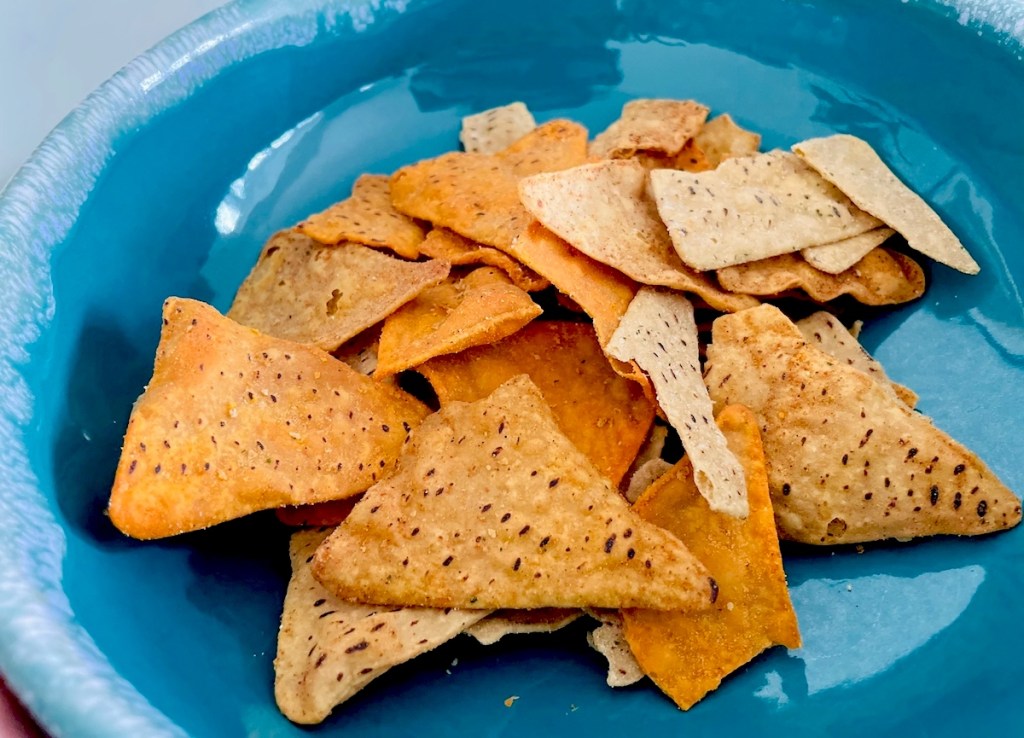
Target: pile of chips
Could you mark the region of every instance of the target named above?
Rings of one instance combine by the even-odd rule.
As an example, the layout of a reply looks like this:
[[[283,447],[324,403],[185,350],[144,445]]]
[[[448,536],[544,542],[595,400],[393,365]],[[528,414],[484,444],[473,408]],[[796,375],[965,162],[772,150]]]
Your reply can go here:
[[[937,215],[893,174],[866,142],[844,134],[802,142],[788,151],[759,152],[761,137],[695,101],[635,100],[594,140],[580,124],[560,119],[539,125],[521,102],[465,118],[460,151],[356,180],[351,197],[270,238],[226,316],[195,300],[168,298],[152,380],[132,411],[109,503],[110,520],[128,536],[162,538],[270,509],[296,530],[275,663],[277,705],[295,723],[316,723],[386,670],[465,632],[487,645],[510,633],[551,632],[586,614],[600,623],[587,638],[609,660],[608,683],[616,687],[648,677],[685,710],[767,647],[801,645],[780,551],[780,538],[821,545],[946,534],[975,535],[1011,528],[1021,520],[1020,500],[975,456],[914,410],[916,394],[891,380],[831,310],[903,303],[924,293],[924,274],[909,250],[970,274],[979,267]]]

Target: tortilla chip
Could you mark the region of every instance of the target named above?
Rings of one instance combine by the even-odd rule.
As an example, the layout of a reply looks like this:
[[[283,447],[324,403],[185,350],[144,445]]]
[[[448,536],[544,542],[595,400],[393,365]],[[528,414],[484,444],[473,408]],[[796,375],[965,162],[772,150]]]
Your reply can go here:
[[[124,534],[143,539],[158,538],[200,529],[260,510],[348,497],[363,491],[383,475],[396,458],[410,430],[429,410],[409,395],[363,376],[318,349],[266,336],[223,317],[210,306],[191,300],[170,297],[163,306],[164,325],[151,380],[132,410],[109,502],[109,517]]]
[[[317,552],[313,569],[319,581],[343,598],[380,604],[529,609],[541,607],[636,606],[658,609],[698,609],[709,606],[714,586],[700,565],[673,536],[639,519],[615,490],[560,431],[539,390],[523,375],[507,382],[486,399],[473,403],[450,403],[425,421],[406,445],[396,473],[370,489],[352,513]]]
[[[476,346],[492,343],[513,334],[540,314],[542,310],[524,291],[514,286],[505,273],[492,267],[481,267],[463,276],[454,276],[437,286],[428,289],[385,321],[381,335],[376,376],[387,376],[419,365],[437,356],[454,353]]]
[[[798,328],[807,342],[832,356],[839,361],[866,373],[884,386],[890,386],[895,393],[912,410],[917,402],[917,395],[913,390],[893,382],[889,379],[880,363],[874,359],[836,317],[827,312],[819,311],[796,322]]]
[[[358,495],[344,499],[306,505],[288,506],[275,509],[275,514],[279,521],[285,525],[292,527],[317,527],[328,526],[333,527],[341,523],[348,515],[358,500]]]
[[[376,248],[387,248],[407,259],[416,259],[419,255],[418,246],[424,237],[424,230],[416,221],[401,214],[392,205],[388,176],[364,174],[357,179],[350,198],[334,205],[320,213],[312,215],[297,226],[297,230],[323,244],[336,245],[345,242],[353,242]]]
[[[720,685],[722,679],[774,644],[799,649],[801,642],[795,613],[789,597],[769,494],[765,459],[755,415],[742,405],[725,408],[716,420],[729,442],[729,447],[743,462],[751,514],[744,520],[713,512],[698,492],[693,481],[693,468],[686,458],[638,500],[634,508],[644,518],[676,534],[695,550],[712,572],[720,589],[714,608],[702,613],[657,612],[641,610],[623,610],[626,641],[645,673],[684,711]]]
[[[719,283],[726,289],[741,293],[762,296],[776,296],[793,289],[800,289],[816,302],[827,302],[846,294],[863,304],[876,306],[906,303],[920,297],[925,289],[924,273],[915,261],[901,253],[882,248],[875,248],[848,270],[838,275],[831,275],[816,269],[796,254],[784,254],[759,261],[720,269],[717,273]]]
[[[364,331],[338,348],[332,353],[335,357],[361,374],[371,377],[375,373],[378,361],[378,351],[382,325],[378,324]]]
[[[587,640],[589,645],[608,660],[606,683],[613,688],[632,685],[642,680],[645,675],[632,653],[625,639],[622,617],[618,612],[612,611],[600,617],[602,624],[587,634]]]
[[[692,303],[681,295],[644,287],[637,295],[606,348],[609,354],[623,361],[633,360],[647,373],[654,386],[659,405],[678,434],[696,470],[698,488],[713,510],[740,517],[747,516],[746,486],[739,462],[726,445],[724,436],[712,420],[712,405],[702,377],[698,348],[698,338]]]
[[[654,407],[637,384],[618,376],[605,358],[592,326],[578,323],[545,321],[533,323],[498,343],[482,346],[428,362],[417,368],[430,382],[443,406],[451,402],[474,402],[486,397],[511,378],[524,374],[538,387],[563,433],[590,461],[601,475],[618,485],[646,438],[654,417]]]
[[[588,131],[582,126],[570,120],[554,120],[541,125],[499,153],[495,156],[508,166],[516,177],[523,177],[545,172],[557,171],[581,165],[587,161],[587,151]]]
[[[639,163],[647,170],[667,168],[672,169],[677,169],[690,172],[703,172],[714,168],[698,145],[691,138],[676,155],[671,155],[648,152],[638,152],[629,158]]]
[[[439,283],[448,274],[449,265],[444,261],[406,262],[359,245],[324,246],[308,237],[293,231],[281,231],[268,241],[252,271],[240,287],[228,315],[233,320],[279,338],[314,345],[329,351],[386,317],[428,287]]]
[[[638,282],[671,287],[697,294],[711,306],[724,311],[734,311],[755,305],[755,299],[724,292],[707,276],[698,273],[683,265],[673,250],[670,239],[651,202],[645,195],[646,170],[634,160],[614,160],[590,164],[559,172],[546,173],[523,179],[519,186],[523,204],[541,223],[575,248],[594,259],[620,271]]]
[[[702,271],[750,262],[857,235],[881,225],[880,221],[859,209],[842,193],[796,156],[787,152],[774,151],[753,156],[728,159],[711,172],[694,174],[673,170],[654,170],[650,176],[650,191],[676,251],[686,265]]]
[[[460,140],[466,152],[492,154],[501,151],[533,130],[536,126],[535,119],[524,103],[518,101],[506,105],[489,109],[463,118],[460,135]]]
[[[621,116],[604,131],[596,137],[591,145],[591,154],[605,158],[626,158],[641,150],[674,155],[700,130],[708,114],[708,108],[694,101],[659,99],[634,99],[623,105]]]
[[[853,266],[872,250],[890,238],[896,232],[886,227],[881,227],[866,232],[862,234],[827,244],[812,247],[801,250],[801,254],[807,262],[817,269],[830,274],[839,274]]]
[[[835,359],[804,341],[797,328],[774,307],[765,306],[715,320],[707,380],[716,406],[740,402],[751,408],[761,420],[766,457],[770,460],[769,481],[780,536],[812,544],[854,543],[891,538],[903,539],[939,534],[977,535],[1015,526],[1021,518],[1020,501],[978,457],[933,426],[931,419],[912,411],[870,375]]]
[[[736,124],[729,114],[725,113],[707,121],[694,138],[694,143],[703,153],[705,159],[711,168],[716,168],[724,161],[731,158],[752,156],[758,153],[761,142],[761,135],[744,129]]]
[[[581,610],[560,608],[542,608],[533,610],[498,610],[467,629],[467,634],[473,637],[483,645],[492,645],[507,635],[541,633],[550,633],[565,627],[575,621],[583,614]]]
[[[446,642],[486,615],[486,610],[442,610],[418,608],[383,609],[342,601],[328,592],[313,579],[310,562],[317,547],[328,534],[323,530],[294,532],[290,547],[292,576],[286,593],[275,661],[275,698],[282,713],[293,722],[306,725],[322,722],[333,710],[391,667],[401,664]]]
[[[634,503],[650,486],[671,469],[673,465],[661,458],[654,458],[642,463],[629,478],[629,484],[624,495],[629,502]]]
[[[808,140],[794,145],[793,150],[823,177],[841,190],[859,207],[878,218],[904,237],[911,248],[955,269],[968,274],[976,274],[981,269],[956,236],[925,201],[900,181],[867,142],[850,135],[840,134],[827,137]]]
[[[528,292],[540,291],[551,285],[549,281],[507,254],[494,248],[473,242],[446,228],[435,228],[428,233],[424,242],[420,245],[421,253],[432,258],[444,260],[454,265],[486,265],[495,267],[505,272],[516,286]]]

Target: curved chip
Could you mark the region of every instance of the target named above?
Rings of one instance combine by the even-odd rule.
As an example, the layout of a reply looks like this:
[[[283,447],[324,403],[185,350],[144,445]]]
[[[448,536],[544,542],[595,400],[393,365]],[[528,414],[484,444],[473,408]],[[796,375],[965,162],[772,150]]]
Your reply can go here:
[[[429,232],[420,247],[421,253],[432,258],[444,260],[454,265],[485,265],[495,267],[505,272],[516,286],[528,292],[539,291],[551,285],[549,281],[511,256],[497,249],[474,242],[446,228],[435,228]]]

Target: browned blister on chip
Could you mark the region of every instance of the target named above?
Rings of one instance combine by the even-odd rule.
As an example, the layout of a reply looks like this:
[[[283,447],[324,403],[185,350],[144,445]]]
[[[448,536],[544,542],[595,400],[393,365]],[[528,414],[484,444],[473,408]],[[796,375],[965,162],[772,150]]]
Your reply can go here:
[[[517,333],[495,344],[473,348],[451,356],[439,357],[417,368],[430,381],[442,405],[453,401],[472,402],[485,398],[508,380],[521,374],[527,374],[543,395],[563,433],[591,462],[601,474],[617,485],[636,456],[648,433],[656,411],[639,385],[618,375],[605,358],[592,326],[578,323],[546,321],[532,323]]]
[[[549,281],[507,254],[497,249],[474,242],[446,228],[435,228],[429,232],[420,247],[421,253],[432,258],[446,261],[453,265],[484,265],[496,267],[505,272],[516,286],[528,292],[539,291],[551,285]]]
[[[769,480],[779,532],[785,537],[811,544],[851,543],[894,538],[902,539],[939,534],[976,535],[1012,527],[1021,520],[1020,499],[975,455],[933,425],[930,419],[913,411],[873,376],[839,361],[804,341],[796,328],[776,308],[767,306],[716,320],[709,352],[708,385],[716,405],[744,403],[760,417],[769,467]],[[778,340],[787,322],[798,337]]]
[[[438,646],[454,637],[488,613],[480,610],[444,610],[425,608],[379,608],[340,600],[322,587],[312,576],[311,563],[315,550],[327,535],[325,530],[294,532],[290,547],[292,572],[285,598],[275,661],[275,697],[282,714],[298,724],[322,723],[336,706],[345,702],[369,683],[390,669]]]
[[[206,527],[264,509],[344,498],[363,491],[390,471],[409,430],[427,414],[427,407],[393,387],[379,385],[318,349],[266,336],[221,316],[212,307],[193,300],[171,298],[164,304],[164,325],[151,380],[132,410],[111,494],[108,514],[120,531],[137,538],[159,538]]]
[[[818,270],[832,274],[839,274],[853,266],[872,250],[887,241],[896,232],[886,227],[879,227],[861,234],[827,244],[802,249],[800,253],[806,261]]]
[[[731,673],[776,643],[795,649],[801,645],[796,616],[790,600],[775,527],[765,461],[756,416],[744,406],[725,407],[717,419],[732,451],[742,460],[751,514],[744,520],[712,511],[694,484],[692,464],[685,458],[638,500],[634,508],[644,518],[671,531],[685,541],[707,566],[719,588],[714,608],[700,613],[623,610],[626,641],[643,670],[681,709],[689,709]]]
[[[297,230],[323,244],[336,245],[345,242],[353,242],[377,248],[387,248],[407,259],[416,259],[419,255],[418,246],[424,237],[424,229],[415,221],[397,211],[392,204],[388,176],[365,174],[356,179],[351,196],[322,212],[312,215],[297,226]]]
[[[573,169],[527,177],[519,183],[522,202],[538,221],[584,254],[619,271],[640,283],[666,286],[696,294],[715,309],[731,312],[752,306],[757,302],[753,297],[725,292],[709,277],[686,267],[679,259],[652,203],[645,195],[646,169],[634,160],[613,160],[584,165]]]
[[[317,552],[313,568],[317,579],[340,596],[357,601],[399,605],[529,609],[541,607],[645,607],[659,609],[701,609],[709,606],[713,586],[702,567],[675,537],[639,519],[621,496],[561,432],[540,391],[523,375],[507,382],[487,398],[473,403],[449,403],[420,426],[403,452],[397,473],[369,490],[359,505]]]
[[[926,202],[899,180],[867,142],[850,135],[840,134],[828,137],[806,140],[793,146],[793,150],[826,179],[836,186],[861,208],[884,222],[905,238],[911,248],[955,269],[968,274],[975,274],[981,269],[956,236]]]
[[[729,114],[725,113],[707,121],[694,138],[694,142],[701,151],[710,168],[715,168],[727,159],[754,155],[758,153],[761,142],[761,135],[744,129],[735,123]],[[683,169],[686,167],[675,167]]]
[[[696,102],[688,100],[654,99],[636,99],[628,102],[623,106],[621,117],[596,137],[591,145],[591,154],[605,158],[618,158],[629,157],[639,150],[674,155],[680,151],[687,141],[693,138],[701,128],[708,115],[708,108]]]
[[[524,291],[513,285],[505,273],[492,267],[481,267],[463,276],[454,275],[442,284],[428,289],[385,321],[381,335],[376,376],[387,376],[419,365],[435,357],[494,342],[513,334],[540,314],[542,310]]]
[[[849,269],[837,275],[829,274],[816,269],[797,254],[785,254],[758,261],[719,269],[717,275],[721,286],[734,292],[762,296],[776,296],[791,290],[800,289],[816,302],[828,302],[846,294],[863,304],[875,306],[905,303],[921,297],[925,288],[924,272],[915,261],[901,253],[882,248],[875,248]]]
[[[268,241],[252,271],[240,287],[228,314],[233,320],[279,338],[314,345],[329,351],[386,317],[426,288],[443,280],[450,270],[447,262],[436,260],[418,263],[406,262],[357,244],[325,246],[295,231],[281,231]]]
[[[881,225],[880,221],[856,207],[851,200],[796,156],[788,152],[773,151],[764,154],[727,159],[711,172],[691,173],[674,170],[653,170],[650,176],[650,191],[676,251],[686,265],[702,271],[755,261],[860,234]]]
[[[698,350],[698,337],[692,304],[683,295],[644,287],[637,295],[606,348],[610,355],[623,361],[635,361],[646,373],[654,386],[659,405],[678,434],[696,470],[698,487],[714,510],[741,517],[747,514],[746,485],[739,462],[727,446],[723,435],[712,419],[712,404],[703,380]]]
[[[533,130],[536,126],[535,119],[525,104],[519,101],[490,109],[462,118],[460,140],[466,152],[493,154],[507,147]]]
[[[510,168],[515,176],[520,178],[540,173],[560,170],[578,166],[586,162],[588,134],[586,128],[572,121],[564,120],[554,120],[543,124],[525,135],[505,149],[497,153],[496,157]]]
[[[511,635],[555,632],[577,620],[583,613],[580,609],[560,608],[541,608],[532,610],[498,610],[467,629],[466,633],[484,645],[492,645],[507,635]]]

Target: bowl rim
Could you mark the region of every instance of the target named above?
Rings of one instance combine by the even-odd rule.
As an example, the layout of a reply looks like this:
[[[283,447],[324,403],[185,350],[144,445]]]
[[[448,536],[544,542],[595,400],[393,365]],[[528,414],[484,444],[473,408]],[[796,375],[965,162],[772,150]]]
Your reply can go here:
[[[0,270],[6,289],[0,315],[0,464],[6,472],[0,484],[0,653],[0,674],[41,725],[53,735],[118,735],[181,736],[185,733],[116,672],[76,619],[61,585],[66,534],[46,503],[28,460],[25,441],[32,418],[33,398],[20,372],[32,345],[41,338],[54,313],[49,258],[71,231],[79,212],[113,155],[114,140],[191,97],[206,81],[258,54],[286,46],[305,46],[321,38],[363,32],[382,14],[399,13],[434,0],[233,0],[180,29],[131,61],[72,110],[48,135],[0,191]],[[1024,48],[1024,0],[900,0],[938,13],[1005,47],[1021,61]]]

